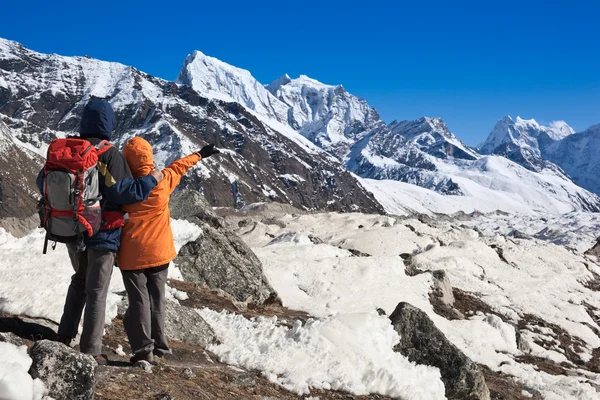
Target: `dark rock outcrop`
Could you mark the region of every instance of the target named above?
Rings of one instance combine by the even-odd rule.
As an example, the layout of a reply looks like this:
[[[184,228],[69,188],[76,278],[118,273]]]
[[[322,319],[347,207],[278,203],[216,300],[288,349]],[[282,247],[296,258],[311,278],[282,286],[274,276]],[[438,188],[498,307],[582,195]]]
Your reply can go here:
[[[57,399],[82,400],[94,399],[94,390],[95,392],[97,364],[93,357],[80,353],[61,343],[46,340],[42,340],[35,343],[31,349],[31,357],[33,361],[30,372],[33,378],[38,378],[43,381],[51,397]]]
[[[174,195],[170,201],[171,217],[178,219],[183,219],[196,224],[202,228],[202,233],[198,239],[183,246],[175,262],[181,271],[185,280],[206,286],[213,289],[219,289],[233,296],[237,301],[261,304],[268,299],[276,299],[277,295],[264,275],[261,262],[247,245],[226,227],[224,221],[216,215],[200,193],[192,191],[184,191]]]
[[[447,399],[476,400],[490,400],[490,395],[482,373],[474,362],[467,357],[453,344],[447,338],[434,324],[425,312],[407,303],[402,302],[398,304],[395,310],[390,316],[394,329],[400,334],[400,343],[394,347],[394,351],[401,353],[411,361],[440,368],[442,380],[445,386]]]
[[[22,218],[26,218],[36,213],[37,200],[39,196],[35,183],[35,179],[43,164],[41,157],[31,151],[25,149],[16,143],[12,133],[0,118],[0,218],[11,217]],[[4,227],[2,223],[0,226]]]

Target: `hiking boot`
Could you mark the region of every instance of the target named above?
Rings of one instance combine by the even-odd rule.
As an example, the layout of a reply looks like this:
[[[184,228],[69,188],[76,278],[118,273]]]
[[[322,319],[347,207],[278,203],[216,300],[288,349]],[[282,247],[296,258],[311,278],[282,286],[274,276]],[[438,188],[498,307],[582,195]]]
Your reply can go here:
[[[96,364],[104,366],[108,365],[108,359],[106,355],[104,355],[100,354],[100,355],[93,356],[94,360],[98,363]]]
[[[58,335],[55,340],[60,343],[64,344],[70,347],[73,339],[65,336],[59,335]]]
[[[150,352],[140,352],[136,353],[130,358],[130,362],[131,364],[135,364],[140,361],[145,361],[149,363],[154,363],[154,356],[152,351],[148,351]]]

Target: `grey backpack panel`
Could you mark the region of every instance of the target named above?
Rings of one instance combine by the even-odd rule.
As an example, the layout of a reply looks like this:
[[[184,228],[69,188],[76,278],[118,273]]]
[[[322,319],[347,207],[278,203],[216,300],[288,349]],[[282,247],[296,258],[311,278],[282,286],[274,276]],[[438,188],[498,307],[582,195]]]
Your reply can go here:
[[[95,203],[100,200],[99,181],[99,176],[98,167],[94,166],[86,171],[84,177],[84,183],[83,200],[86,205]]]
[[[55,209],[63,211],[72,210],[74,206],[74,189],[75,177],[72,173],[65,171],[54,170],[47,173],[46,178],[46,189],[50,206]]]
[[[85,227],[78,222],[72,218],[64,217],[50,217],[48,224],[48,232],[52,235],[62,237],[68,237],[76,235],[85,232]]]

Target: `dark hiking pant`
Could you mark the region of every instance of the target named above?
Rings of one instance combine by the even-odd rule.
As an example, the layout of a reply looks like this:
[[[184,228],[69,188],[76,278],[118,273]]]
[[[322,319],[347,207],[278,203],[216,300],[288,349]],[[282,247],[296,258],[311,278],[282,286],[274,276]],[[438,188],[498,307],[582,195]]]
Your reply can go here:
[[[161,266],[147,269],[131,271],[122,271],[123,281],[128,294],[129,306],[124,317],[124,325],[133,354],[151,352],[166,354],[171,353],[165,333],[164,319],[165,311],[165,289],[168,272],[168,264]]]
[[[101,354],[105,320],[106,301],[116,254],[111,250],[100,248],[88,248],[83,251],[77,251],[76,246],[66,245],[75,273],[72,277],[68,290],[63,313],[58,330],[58,335],[67,338],[75,338],[77,333],[83,310],[85,305],[85,312],[83,318],[83,329],[80,342],[80,351],[95,356]]]

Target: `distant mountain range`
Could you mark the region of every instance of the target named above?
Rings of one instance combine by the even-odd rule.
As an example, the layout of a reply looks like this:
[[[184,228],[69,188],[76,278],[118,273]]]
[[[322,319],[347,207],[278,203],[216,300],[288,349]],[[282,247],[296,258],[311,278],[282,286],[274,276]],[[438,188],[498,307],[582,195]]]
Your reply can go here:
[[[293,79],[286,75],[264,86],[248,72],[196,51],[187,57],[176,82],[165,81],[128,66],[82,57],[67,57],[36,53],[15,42],[0,39],[0,119],[6,125],[2,134],[24,151],[44,155],[47,144],[54,138],[76,132],[81,110],[91,95],[109,98],[119,116],[114,141],[120,146],[134,134],[146,138],[155,146],[157,163],[162,166],[210,141],[225,150],[219,158],[201,163],[183,184],[200,188],[215,206],[240,206],[249,202],[278,201],[314,210],[381,212],[385,209],[378,200],[391,194],[382,192],[382,182],[374,186],[369,180],[394,180],[420,186],[448,196],[476,198],[482,209],[496,208],[522,212],[543,211],[558,213],[573,211],[600,211],[600,198],[588,190],[600,193],[597,157],[589,157],[598,149],[600,126],[578,134],[561,121],[544,128],[531,120],[502,118],[482,145],[474,149],[461,142],[440,118],[421,118],[415,121],[395,121],[387,125],[366,101],[351,94],[342,86],[327,85],[305,76]]]

